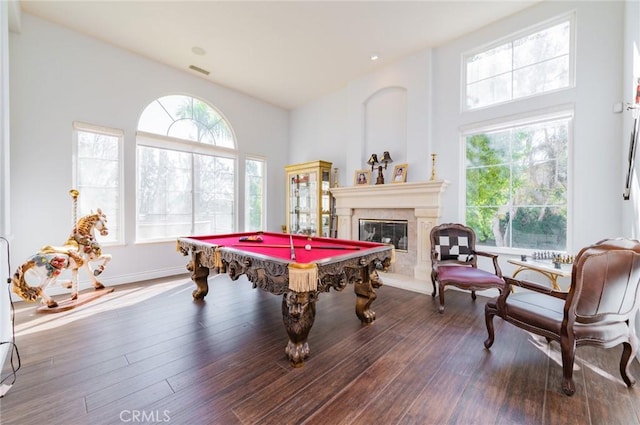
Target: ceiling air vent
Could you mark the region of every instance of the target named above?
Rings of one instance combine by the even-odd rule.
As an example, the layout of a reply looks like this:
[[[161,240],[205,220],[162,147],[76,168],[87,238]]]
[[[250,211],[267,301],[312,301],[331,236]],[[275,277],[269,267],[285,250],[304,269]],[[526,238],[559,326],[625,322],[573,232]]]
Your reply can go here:
[[[192,70],[196,71],[205,75],[209,75],[210,73],[210,72],[204,69],[198,67],[194,65],[190,65],[189,68]]]

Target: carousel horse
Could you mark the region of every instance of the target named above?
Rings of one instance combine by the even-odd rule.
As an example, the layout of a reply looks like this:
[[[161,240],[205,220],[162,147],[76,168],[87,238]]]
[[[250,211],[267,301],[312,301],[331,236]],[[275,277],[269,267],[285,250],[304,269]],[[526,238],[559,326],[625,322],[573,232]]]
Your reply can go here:
[[[65,287],[71,289],[71,300],[78,300],[78,271],[82,266],[86,269],[95,289],[101,289],[105,287],[97,279],[111,259],[111,255],[102,253],[101,246],[95,241],[95,230],[99,231],[101,236],[107,236],[106,217],[99,208],[97,212],[80,218],[68,239],[63,246],[45,246],[17,269],[12,278],[13,292],[26,301],[33,302],[40,298],[43,304],[50,308],[58,307],[58,303],[44,292],[48,286],[55,283],[62,272],[67,269],[71,269],[71,281],[59,282]],[[39,278],[39,284],[31,287],[27,281],[33,278]],[[96,269],[92,270],[90,262],[102,261]]]

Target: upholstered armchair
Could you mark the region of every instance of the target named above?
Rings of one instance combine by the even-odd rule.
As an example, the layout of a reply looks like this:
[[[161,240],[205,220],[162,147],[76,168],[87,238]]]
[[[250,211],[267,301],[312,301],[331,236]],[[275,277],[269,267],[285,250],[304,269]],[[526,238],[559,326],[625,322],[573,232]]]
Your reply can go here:
[[[444,313],[445,295],[444,297],[445,287],[449,285],[462,289],[471,291],[472,300],[476,300],[476,291],[496,288],[501,291],[504,285],[501,270],[498,263],[498,256],[493,254],[475,250],[476,235],[470,227],[455,223],[446,223],[433,227],[430,233],[432,270],[431,275],[433,286],[433,298],[439,291],[439,312]],[[479,256],[486,257],[492,260],[494,271],[490,272],[478,268],[477,261]]]
[[[505,278],[505,287],[500,296],[487,302],[484,310],[488,337],[484,344],[488,350],[494,342],[493,317],[497,316],[520,328],[546,338],[548,342],[555,341],[560,343],[563,373],[562,388],[566,395],[574,395],[573,369],[576,347],[587,345],[609,348],[622,343],[623,349],[619,367],[622,378],[627,386],[634,386],[635,380],[629,374],[629,367],[639,346],[635,328],[635,322],[640,303],[639,285],[640,279],[640,244],[637,240],[621,239],[607,239],[581,250],[575,259],[572,270],[571,285],[568,292],[561,292],[527,281]],[[515,284],[518,288],[513,294],[511,289]]]

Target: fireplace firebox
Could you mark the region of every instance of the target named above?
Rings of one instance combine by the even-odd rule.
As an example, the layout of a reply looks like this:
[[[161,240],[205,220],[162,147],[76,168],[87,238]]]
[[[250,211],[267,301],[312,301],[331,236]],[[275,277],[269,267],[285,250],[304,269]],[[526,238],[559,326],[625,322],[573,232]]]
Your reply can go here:
[[[408,251],[408,220],[393,220],[371,219],[359,219],[359,240],[363,241],[378,242],[391,244],[395,247],[396,251],[404,252]]]

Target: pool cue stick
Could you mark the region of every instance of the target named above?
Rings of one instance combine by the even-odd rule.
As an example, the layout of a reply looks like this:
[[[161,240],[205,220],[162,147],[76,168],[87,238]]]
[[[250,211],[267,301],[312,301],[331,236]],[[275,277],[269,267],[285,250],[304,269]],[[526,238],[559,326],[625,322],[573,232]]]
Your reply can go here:
[[[296,260],[295,249],[291,233],[290,236],[290,246],[291,260]]]

